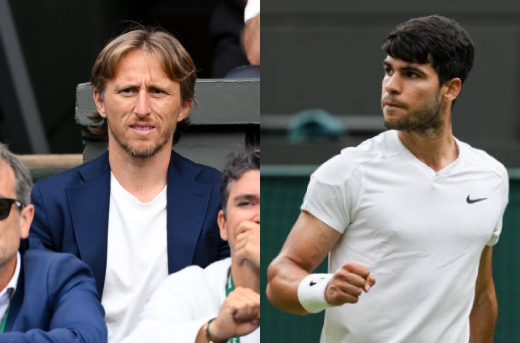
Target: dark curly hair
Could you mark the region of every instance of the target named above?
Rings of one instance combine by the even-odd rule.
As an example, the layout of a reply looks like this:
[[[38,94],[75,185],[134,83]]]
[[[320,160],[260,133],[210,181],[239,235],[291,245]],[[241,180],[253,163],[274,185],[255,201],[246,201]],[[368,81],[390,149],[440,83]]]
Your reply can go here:
[[[388,35],[382,46],[382,50],[389,56],[409,62],[424,64],[431,63],[439,78],[440,85],[453,78],[460,78],[463,83],[466,79],[473,65],[475,47],[469,35],[455,20],[437,15],[414,18],[398,25]]]
[[[244,172],[252,170],[260,170],[260,148],[248,148],[248,149],[236,151],[232,154],[230,159],[223,171],[223,176],[220,189],[222,203],[222,207],[224,212],[224,218],[226,215],[226,209],[230,191],[232,182],[239,179]]]

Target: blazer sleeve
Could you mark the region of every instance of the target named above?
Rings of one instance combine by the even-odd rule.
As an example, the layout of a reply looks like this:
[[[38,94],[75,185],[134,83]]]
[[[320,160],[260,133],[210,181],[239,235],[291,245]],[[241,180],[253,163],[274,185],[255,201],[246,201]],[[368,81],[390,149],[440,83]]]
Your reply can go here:
[[[42,276],[34,273],[32,280],[30,275],[26,275],[24,289],[24,302],[15,322],[21,322],[20,326],[37,316],[51,316],[48,329],[32,328],[24,332],[17,332],[13,331],[0,334],[0,343],[45,343],[49,342],[62,343],[107,343],[107,329],[104,320],[104,311],[97,293],[94,280],[89,268],[81,261],[71,254],[52,254],[54,255],[45,280],[34,281]],[[32,304],[40,303],[36,300],[31,301],[31,299],[48,295],[47,309],[35,308]],[[23,329],[15,324],[13,330],[19,330]],[[40,283],[43,289],[36,289]],[[22,315],[30,319],[18,318]],[[23,260],[25,264],[31,262]],[[23,306],[28,306],[24,310]]]

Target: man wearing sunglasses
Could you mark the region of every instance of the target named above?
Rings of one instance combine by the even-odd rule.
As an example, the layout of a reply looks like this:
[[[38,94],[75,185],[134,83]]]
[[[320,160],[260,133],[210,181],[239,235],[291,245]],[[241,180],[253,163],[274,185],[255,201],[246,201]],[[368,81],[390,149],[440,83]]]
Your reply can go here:
[[[104,312],[95,288],[95,283],[91,273],[87,266],[77,258],[69,254],[62,254],[45,250],[38,240],[27,239],[34,214],[34,206],[29,203],[32,185],[31,175],[24,165],[10,152],[4,144],[0,143],[0,343],[49,342],[90,342],[95,343],[107,341],[107,330],[104,321]]]

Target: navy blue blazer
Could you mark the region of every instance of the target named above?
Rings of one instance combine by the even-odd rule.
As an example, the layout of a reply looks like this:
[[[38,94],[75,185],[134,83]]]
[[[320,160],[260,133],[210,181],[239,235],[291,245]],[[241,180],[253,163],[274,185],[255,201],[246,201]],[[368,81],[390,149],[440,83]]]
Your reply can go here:
[[[60,254],[44,249],[40,242],[30,240],[31,249],[26,250],[29,242],[23,239],[20,251],[21,257],[21,268],[15,293],[11,301],[10,309],[4,332],[0,336],[0,343],[24,343],[55,342],[72,343],[87,342],[92,343],[107,342],[107,330],[104,320],[104,314],[91,272],[85,264],[70,254]],[[33,248],[36,243],[39,247]]]
[[[35,217],[31,227],[30,236],[39,238],[45,247],[55,251],[72,253],[84,261],[92,269],[100,297],[103,291],[106,270],[110,190],[110,168],[107,152],[96,159],[38,182],[34,185],[31,198],[35,208]],[[229,256],[229,245],[220,238],[217,215],[221,207],[220,192],[221,173],[213,168],[195,163],[172,151],[168,172],[167,187],[167,236],[168,270],[170,274],[192,265],[199,265],[203,268],[215,261]]]

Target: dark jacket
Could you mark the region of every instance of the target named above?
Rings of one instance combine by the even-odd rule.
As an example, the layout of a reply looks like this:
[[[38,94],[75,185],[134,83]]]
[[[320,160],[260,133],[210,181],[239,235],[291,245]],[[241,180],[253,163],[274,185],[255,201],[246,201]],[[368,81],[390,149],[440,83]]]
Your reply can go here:
[[[110,168],[107,152],[99,157],[82,165],[38,182],[33,186],[32,201],[35,207],[35,217],[31,227],[30,236],[39,238],[45,247],[55,251],[72,253],[80,258],[92,269],[100,297],[103,291],[106,267],[110,194]],[[194,264],[204,268],[211,263],[229,256],[229,247],[226,241],[221,240],[217,223],[217,214],[221,207],[219,188],[222,173],[213,168],[195,163],[172,151],[167,180],[167,238],[168,270],[170,274]]]
[[[0,343],[37,343],[41,342],[86,343],[102,343],[107,342],[107,330],[104,320],[104,312],[97,293],[91,271],[85,264],[75,257],[69,254],[62,254],[50,251],[44,248],[39,241],[31,239],[22,241],[22,245],[20,249],[21,259],[21,268],[15,293],[10,303],[10,307],[4,332],[0,336]],[[27,250],[29,243],[31,247]]]

